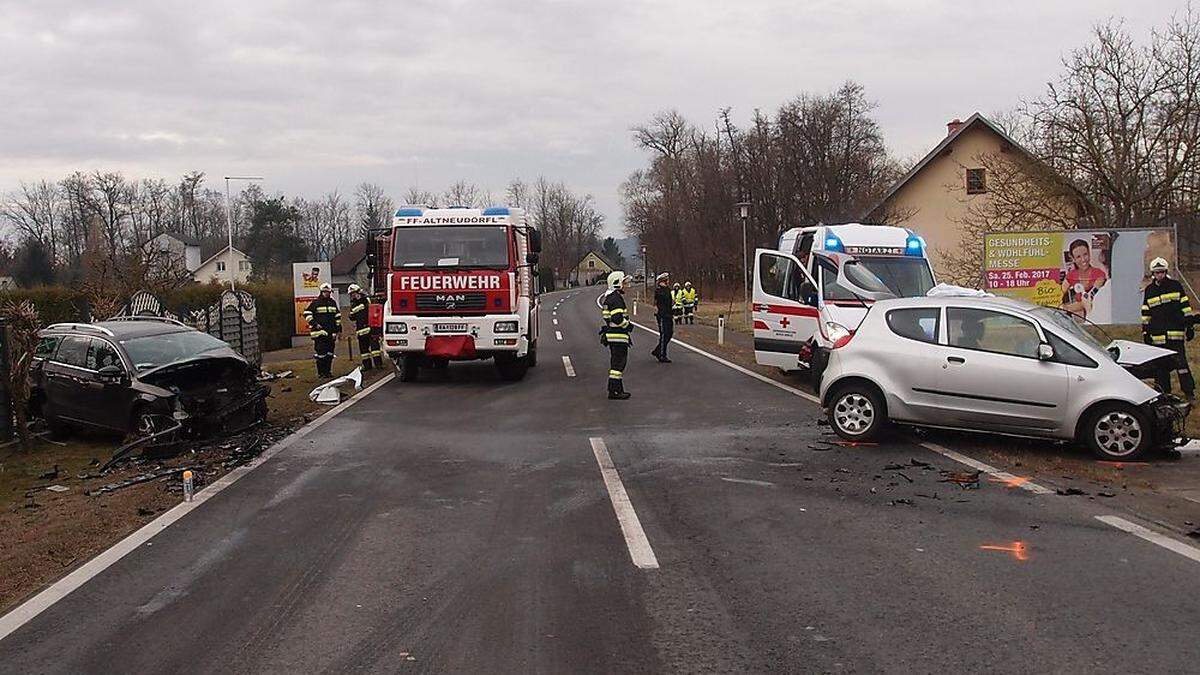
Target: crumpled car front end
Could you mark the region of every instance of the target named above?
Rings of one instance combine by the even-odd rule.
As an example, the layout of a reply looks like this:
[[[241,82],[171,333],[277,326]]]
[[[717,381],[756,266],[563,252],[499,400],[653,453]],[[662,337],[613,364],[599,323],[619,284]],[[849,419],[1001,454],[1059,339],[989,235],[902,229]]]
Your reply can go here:
[[[234,351],[207,353],[165,365],[139,375],[139,381],[170,392],[173,398],[171,416],[182,425],[188,435],[206,436],[235,433],[265,419],[268,388],[256,380],[257,369]]]
[[[1163,394],[1142,405],[1154,428],[1156,446],[1167,449],[1171,449],[1187,443],[1190,439],[1187,434],[1186,427],[1186,421],[1192,407],[1191,403],[1171,394]]]

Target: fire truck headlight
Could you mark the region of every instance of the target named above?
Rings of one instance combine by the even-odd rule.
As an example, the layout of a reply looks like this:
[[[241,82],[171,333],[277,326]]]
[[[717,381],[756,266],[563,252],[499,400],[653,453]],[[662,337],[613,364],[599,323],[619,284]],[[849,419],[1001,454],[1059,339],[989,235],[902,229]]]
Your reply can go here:
[[[494,333],[514,333],[518,332],[518,321],[500,321],[495,323],[494,328]]]
[[[390,322],[386,324],[386,333],[391,334],[408,334],[408,329],[406,323],[400,322]]]

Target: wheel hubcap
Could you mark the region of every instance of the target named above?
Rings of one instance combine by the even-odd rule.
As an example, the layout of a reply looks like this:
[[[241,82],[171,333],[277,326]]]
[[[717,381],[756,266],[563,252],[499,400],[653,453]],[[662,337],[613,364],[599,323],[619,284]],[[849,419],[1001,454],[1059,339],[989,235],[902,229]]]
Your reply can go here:
[[[849,393],[839,398],[834,407],[834,419],[839,429],[851,435],[858,435],[864,433],[872,424],[875,418],[873,406],[869,398],[859,393]]]
[[[1094,429],[1094,436],[1098,446],[1106,453],[1115,456],[1124,456],[1133,453],[1141,444],[1143,437],[1142,430],[1138,421],[1133,415],[1122,411],[1114,411],[1105,414],[1099,418]]]

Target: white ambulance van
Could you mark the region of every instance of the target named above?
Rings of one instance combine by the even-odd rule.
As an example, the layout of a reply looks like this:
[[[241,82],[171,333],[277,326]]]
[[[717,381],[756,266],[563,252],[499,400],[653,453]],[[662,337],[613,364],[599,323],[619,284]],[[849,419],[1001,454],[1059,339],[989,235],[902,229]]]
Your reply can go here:
[[[872,301],[859,297],[837,284],[837,260],[850,256],[875,275],[897,297],[922,297],[936,284],[923,239],[909,229],[895,226],[850,223],[789,229],[781,235],[778,250],[757,249],[755,258],[752,312],[756,362],[786,371],[810,370],[818,381],[828,351],[838,339],[849,335],[857,328]]]

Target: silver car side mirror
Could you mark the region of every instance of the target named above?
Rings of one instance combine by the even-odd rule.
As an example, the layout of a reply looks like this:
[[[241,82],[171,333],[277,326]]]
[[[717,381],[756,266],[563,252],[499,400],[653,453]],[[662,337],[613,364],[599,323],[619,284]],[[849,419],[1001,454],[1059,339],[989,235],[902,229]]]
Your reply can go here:
[[[1055,354],[1052,345],[1045,343],[1041,343],[1038,347],[1037,355],[1039,360],[1045,361],[1053,359]]]

